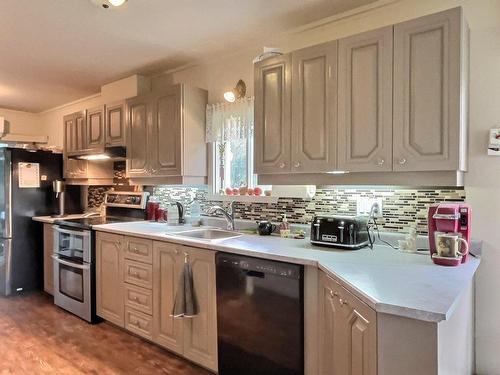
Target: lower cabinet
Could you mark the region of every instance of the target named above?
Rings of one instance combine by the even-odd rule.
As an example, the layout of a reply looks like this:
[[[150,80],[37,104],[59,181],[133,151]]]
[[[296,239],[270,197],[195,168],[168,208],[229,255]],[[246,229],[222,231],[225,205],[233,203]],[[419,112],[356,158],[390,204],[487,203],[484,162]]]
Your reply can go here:
[[[53,233],[52,224],[43,224],[43,244],[44,260],[43,264],[44,272],[44,291],[52,295],[53,295],[54,282],[53,275],[53,261],[52,257],[53,251]]]
[[[215,252],[164,242],[159,242],[131,237],[98,232],[96,250],[96,274],[97,315],[111,322],[153,342],[210,370],[217,371],[217,344],[215,270]],[[198,314],[191,318],[175,318],[171,316],[175,297],[185,262],[189,262],[192,266],[194,287],[198,304]]]
[[[377,375],[377,345],[376,312],[369,307],[331,278],[321,271],[319,277],[319,294],[318,305],[319,320],[318,324],[319,340],[319,374],[346,375]]]
[[[153,287],[155,291],[153,341],[179,354],[192,361],[217,372],[217,343],[215,273],[215,252],[162,242],[153,242],[153,272],[154,276]],[[198,305],[198,314],[191,318],[173,318],[171,314],[178,285],[185,262],[190,262],[192,268],[194,288]]]
[[[96,236],[96,312],[98,316],[119,326],[124,328],[124,303],[123,268],[122,245],[124,236],[98,232]]]

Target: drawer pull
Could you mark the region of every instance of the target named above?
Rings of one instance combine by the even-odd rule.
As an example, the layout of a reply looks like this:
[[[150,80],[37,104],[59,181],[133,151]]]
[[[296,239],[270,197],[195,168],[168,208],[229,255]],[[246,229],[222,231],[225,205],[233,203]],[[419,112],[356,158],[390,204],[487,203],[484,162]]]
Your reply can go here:
[[[349,305],[348,301],[341,298],[340,297],[339,302],[341,306],[348,305]]]

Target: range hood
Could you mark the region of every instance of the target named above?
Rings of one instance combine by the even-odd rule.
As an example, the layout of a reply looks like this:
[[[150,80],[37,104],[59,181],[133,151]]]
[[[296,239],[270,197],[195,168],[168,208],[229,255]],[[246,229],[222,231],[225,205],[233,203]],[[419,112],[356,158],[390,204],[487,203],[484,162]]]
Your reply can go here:
[[[101,152],[97,151],[87,152],[84,151],[80,154],[76,154],[68,155],[68,158],[72,159],[89,160],[126,160],[126,148],[122,146],[110,146],[104,148]]]

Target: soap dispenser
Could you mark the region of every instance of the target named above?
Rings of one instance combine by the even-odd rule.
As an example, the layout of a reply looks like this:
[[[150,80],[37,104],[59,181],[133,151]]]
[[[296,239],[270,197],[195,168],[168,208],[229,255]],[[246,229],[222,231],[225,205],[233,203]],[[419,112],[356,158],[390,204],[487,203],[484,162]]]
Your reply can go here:
[[[287,219],[286,214],[284,214],[283,219],[279,227],[280,235],[282,238],[286,238],[290,236],[290,226]]]

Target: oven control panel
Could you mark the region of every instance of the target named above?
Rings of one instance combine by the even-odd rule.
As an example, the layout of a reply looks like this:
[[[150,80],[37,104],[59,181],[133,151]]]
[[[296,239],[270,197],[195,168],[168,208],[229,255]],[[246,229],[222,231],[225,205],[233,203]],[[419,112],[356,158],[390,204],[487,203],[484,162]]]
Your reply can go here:
[[[147,198],[150,194],[147,192],[107,192],[105,198],[105,202],[106,206],[111,207],[120,207],[131,208],[144,209],[146,206]]]

